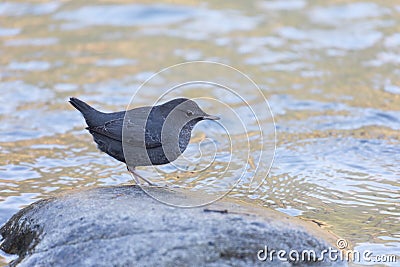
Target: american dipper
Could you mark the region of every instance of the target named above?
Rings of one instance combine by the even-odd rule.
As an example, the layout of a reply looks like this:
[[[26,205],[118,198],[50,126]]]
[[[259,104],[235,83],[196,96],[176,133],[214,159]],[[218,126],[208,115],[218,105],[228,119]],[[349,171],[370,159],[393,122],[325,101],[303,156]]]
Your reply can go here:
[[[194,126],[199,122],[203,120],[218,120],[219,117],[207,114],[193,101],[186,98],[177,98],[160,105],[139,107],[126,111],[107,113],[100,112],[81,100],[71,97],[69,102],[78,110],[81,112],[88,126],[86,129],[91,133],[99,149],[116,159],[127,164],[127,168],[133,175],[135,181],[139,184],[139,177],[151,185],[150,181],[140,175],[135,171],[135,167],[140,166],[160,165],[170,163],[179,157],[186,149],[191,137],[191,132]]]

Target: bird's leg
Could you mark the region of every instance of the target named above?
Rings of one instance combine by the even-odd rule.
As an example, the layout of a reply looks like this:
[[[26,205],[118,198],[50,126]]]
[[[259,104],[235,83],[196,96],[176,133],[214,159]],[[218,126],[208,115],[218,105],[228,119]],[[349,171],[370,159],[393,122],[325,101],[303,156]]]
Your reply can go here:
[[[140,181],[136,175],[137,174],[128,167],[130,166],[127,166],[127,170],[131,173],[137,185],[140,185],[141,184]]]
[[[156,186],[157,185],[153,183],[149,181],[149,180],[138,174],[134,168],[131,169],[128,165],[127,167],[128,171],[132,173],[133,176],[136,183],[136,184],[140,185],[141,184],[139,179],[137,178],[139,178],[146,182],[150,185],[152,186]]]

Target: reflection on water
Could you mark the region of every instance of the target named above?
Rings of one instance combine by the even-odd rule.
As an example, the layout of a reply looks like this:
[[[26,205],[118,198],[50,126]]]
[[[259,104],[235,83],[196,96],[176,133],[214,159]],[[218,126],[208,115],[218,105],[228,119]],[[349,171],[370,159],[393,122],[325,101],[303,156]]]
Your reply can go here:
[[[85,26],[107,25],[118,26],[152,25],[163,25],[178,22],[189,18],[193,15],[195,10],[193,9],[181,6],[163,5],[136,5],[105,5],[87,6],[81,7],[75,10],[60,12],[56,13],[53,17],[53,19],[70,21],[76,23],[76,27]]]
[[[400,249],[400,171],[398,165],[400,158],[399,134],[400,124],[400,35],[397,30],[400,20],[400,6],[393,1],[361,1],[355,0],[327,2],[298,0],[288,1],[222,1],[218,2],[175,1],[176,5],[163,1],[153,5],[145,0],[133,5],[125,0],[95,2],[51,1],[0,2],[0,88],[1,92],[0,105],[0,225],[15,212],[34,201],[71,188],[128,183],[131,178],[124,165],[97,151],[90,136],[83,129],[83,119],[65,102],[69,96],[77,96],[108,111],[124,109],[138,86],[159,69],[188,60],[212,60],[232,65],[248,74],[257,82],[270,102],[275,117],[278,141],[275,162],[268,178],[259,190],[249,195],[244,183],[231,193],[238,198],[250,198],[258,203],[292,215],[321,221],[331,230],[349,241],[359,250],[368,249],[380,254],[396,254]],[[221,171],[222,166],[217,165],[203,177],[180,173],[178,181],[171,165],[162,168],[169,180],[196,188],[207,183]],[[147,104],[163,85],[154,84],[137,99],[142,104]],[[234,177],[235,173],[228,173],[219,183]],[[239,112],[244,106],[237,101],[235,110]],[[216,93],[218,98],[233,102],[220,93]],[[229,155],[220,155],[220,161],[229,160]],[[1,253],[0,263],[7,261]],[[210,190],[219,190],[217,185]],[[228,81],[231,77],[220,77]]]

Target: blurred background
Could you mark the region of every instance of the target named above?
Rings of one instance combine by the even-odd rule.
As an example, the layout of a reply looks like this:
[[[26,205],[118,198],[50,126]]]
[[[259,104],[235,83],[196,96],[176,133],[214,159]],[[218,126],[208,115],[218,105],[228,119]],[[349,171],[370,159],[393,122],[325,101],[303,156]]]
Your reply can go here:
[[[359,251],[368,249],[377,254],[399,254],[400,244],[400,2],[386,0],[359,1],[355,0],[225,1],[133,1],[121,0],[53,1],[1,1],[0,9],[0,226],[21,208],[37,200],[74,188],[131,183],[131,178],[124,165],[97,151],[91,137],[84,129],[84,120],[67,102],[68,96],[76,96],[106,111],[124,110],[134,91],[149,77],[161,69],[184,61],[207,60],[228,64],[246,73],[259,85],[270,104],[276,122],[277,144],[275,160],[267,179],[256,192],[249,194],[245,188],[237,187],[230,195],[245,200],[249,198],[257,204],[312,221],[344,238]],[[0,254],[0,266],[11,259],[10,255]],[[144,94],[137,99],[144,105],[148,103]],[[181,178],[179,183],[190,183],[193,179]],[[152,87],[147,93],[157,94],[157,87]]]

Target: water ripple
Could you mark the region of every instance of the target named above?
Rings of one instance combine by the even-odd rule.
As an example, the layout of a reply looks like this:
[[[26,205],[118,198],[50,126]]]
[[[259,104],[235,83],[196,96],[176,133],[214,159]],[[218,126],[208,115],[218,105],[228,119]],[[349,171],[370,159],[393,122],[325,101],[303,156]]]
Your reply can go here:
[[[322,23],[330,25],[335,25],[349,23],[354,23],[354,20],[375,18],[390,13],[390,10],[382,7],[375,3],[357,2],[359,3],[351,3],[340,5],[335,5],[324,7],[318,7],[314,8],[309,12],[309,16],[312,21],[316,23]]]
[[[35,3],[37,4],[29,3],[6,2],[0,3],[0,16],[13,16],[36,15],[42,15],[52,13],[58,9],[61,5],[61,3],[60,2],[52,1],[54,2],[44,3]]]
[[[195,14],[195,10],[184,6],[154,5],[146,5],[132,4],[130,5],[107,5],[87,6],[71,11],[63,11],[58,13],[53,16],[53,19],[69,21],[76,23],[83,27],[88,26],[104,25],[117,26],[151,25],[163,25],[178,22],[191,17]]]

